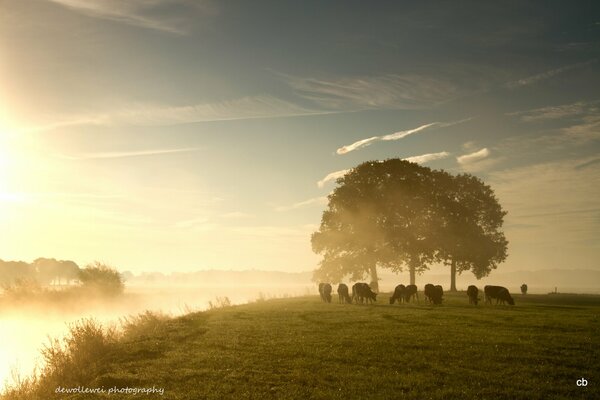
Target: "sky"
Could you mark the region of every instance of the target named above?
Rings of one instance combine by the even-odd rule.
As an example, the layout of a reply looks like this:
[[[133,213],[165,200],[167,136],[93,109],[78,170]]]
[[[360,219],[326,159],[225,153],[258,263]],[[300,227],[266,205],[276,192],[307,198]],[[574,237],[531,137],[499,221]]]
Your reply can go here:
[[[503,271],[549,269],[600,269],[600,5],[596,2],[432,2],[147,0],[0,0],[0,259],[31,261],[39,256],[72,260],[83,265],[96,259],[129,271],[190,271],[204,269],[263,269],[295,272],[315,269],[319,259],[310,248],[310,235],[317,227],[336,178],[363,161],[397,157],[454,173],[472,173],[491,185],[507,213],[504,229],[510,244]]]

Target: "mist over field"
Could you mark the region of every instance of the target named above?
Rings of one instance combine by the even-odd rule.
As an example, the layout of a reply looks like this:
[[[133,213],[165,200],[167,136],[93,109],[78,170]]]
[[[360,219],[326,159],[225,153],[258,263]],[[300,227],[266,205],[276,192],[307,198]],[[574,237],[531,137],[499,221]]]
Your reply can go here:
[[[90,297],[68,302],[51,303],[25,299],[16,303],[9,302],[0,295],[0,345],[0,380],[2,388],[6,381],[12,382],[17,374],[24,377],[30,374],[36,365],[41,367],[42,361],[40,350],[52,338],[59,339],[67,334],[70,325],[84,318],[92,318],[106,326],[117,325],[125,317],[142,313],[148,310],[176,316],[191,312],[206,310],[212,306],[219,306],[218,301],[227,297],[232,304],[241,304],[274,298],[284,298],[318,294],[317,285],[311,281],[312,272],[296,273],[251,270],[243,271],[223,271],[213,270],[190,273],[142,273],[129,276],[123,296],[107,299]],[[529,294],[547,294],[557,287],[560,293],[600,293],[600,272],[589,270],[543,270],[539,271],[520,271],[509,273],[498,272],[479,281],[466,274],[458,278],[459,290],[465,290],[467,285],[474,284],[481,288],[487,284],[502,284],[517,294],[522,283],[529,283]],[[407,274],[383,273],[380,277],[380,291],[391,292],[396,285],[408,281]],[[436,283],[448,287],[448,275],[430,271],[418,277],[418,284],[420,288],[426,283]]]
[[[240,304],[272,298],[299,296],[317,292],[305,274],[268,273],[250,271],[243,273],[217,273],[199,274],[213,279],[204,281],[197,278],[193,280],[180,278],[157,280],[154,274],[149,281],[145,279],[134,280],[126,285],[124,295],[108,299],[91,296],[67,301],[54,302],[34,299],[22,299],[18,302],[5,299],[0,290],[0,393],[6,382],[13,383],[16,376],[23,378],[31,374],[35,366],[41,367],[43,363],[40,351],[44,345],[49,343],[49,338],[61,339],[69,332],[69,326],[85,318],[91,318],[106,326],[119,326],[121,319],[149,311],[159,312],[169,316],[176,316],[220,306],[219,302],[227,298],[231,304]],[[245,277],[243,282],[232,277]],[[271,281],[264,278],[271,276]]]
[[[180,400],[314,398],[496,399],[600,398],[598,333],[600,325],[600,1],[549,2],[545,1],[450,2],[275,0],[0,0],[0,400],[89,400],[79,389],[120,389],[162,387],[166,397]]]

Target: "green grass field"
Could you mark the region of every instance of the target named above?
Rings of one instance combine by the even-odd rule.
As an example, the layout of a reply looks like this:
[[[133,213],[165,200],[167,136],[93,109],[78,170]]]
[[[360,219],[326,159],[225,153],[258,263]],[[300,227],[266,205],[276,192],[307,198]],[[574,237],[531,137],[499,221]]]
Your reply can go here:
[[[270,300],[197,313],[148,325],[137,334],[121,339],[97,357],[97,362],[87,366],[88,381],[64,382],[63,387],[82,385],[89,387],[149,387],[164,388],[164,395],[49,395],[45,398],[84,399],[96,398],[235,399],[331,399],[600,399],[600,296],[572,295],[539,295],[515,296],[516,306],[469,306],[465,293],[446,294],[444,306],[416,305],[388,305],[389,294],[381,294],[376,305],[337,305],[337,294],[332,304],[323,304],[317,296]],[[575,382],[582,377],[588,381],[588,387],[578,387]]]

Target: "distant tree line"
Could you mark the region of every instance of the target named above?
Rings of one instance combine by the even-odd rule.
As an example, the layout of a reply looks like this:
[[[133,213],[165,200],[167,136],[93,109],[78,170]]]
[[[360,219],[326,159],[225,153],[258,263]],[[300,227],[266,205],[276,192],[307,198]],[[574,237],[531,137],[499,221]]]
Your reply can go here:
[[[53,258],[39,258],[30,263],[19,261],[6,261],[0,260],[0,286],[6,289],[15,286],[27,286],[31,283],[41,286],[48,286],[52,284],[70,284],[76,281],[76,287],[112,295],[122,293],[124,289],[123,276],[114,268],[96,261],[83,268],[79,267],[75,262],[68,260],[57,260]]]
[[[19,261],[4,261],[0,259],[0,284],[4,285],[13,283],[19,280],[27,280],[34,281],[42,285],[50,285],[51,283],[62,284],[66,284],[73,280],[79,279],[80,268],[75,262],[68,260],[57,260],[53,258],[39,258],[30,263]]]

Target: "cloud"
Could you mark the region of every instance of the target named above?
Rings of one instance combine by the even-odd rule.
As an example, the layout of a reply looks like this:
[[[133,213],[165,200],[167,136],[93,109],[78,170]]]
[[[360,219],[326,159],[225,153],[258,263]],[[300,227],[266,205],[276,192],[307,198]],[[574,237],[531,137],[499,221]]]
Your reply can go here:
[[[300,208],[311,205],[316,205],[316,204],[320,205],[327,204],[328,199],[327,196],[319,196],[321,197],[316,197],[287,206],[280,206],[275,208],[276,211],[280,212],[287,211]]]
[[[237,211],[235,212],[231,212],[225,213],[220,215],[221,218],[228,219],[238,219],[253,218],[256,216],[255,215],[247,213]]]
[[[385,135],[380,138],[380,140],[385,141],[389,141],[398,140],[410,135],[421,131],[431,127],[440,125],[441,124],[437,122],[433,122],[433,123],[426,124],[413,129],[402,131],[396,132],[391,134]]]
[[[348,77],[329,79],[308,78],[279,74],[286,83],[301,97],[326,110],[338,110],[353,111],[373,109],[418,109],[427,108],[449,100],[457,96],[459,91],[456,86],[448,82],[426,76],[414,74]]]
[[[403,159],[407,161],[421,164],[422,163],[426,163],[430,161],[441,159],[448,157],[451,154],[443,150],[443,152],[425,154],[417,156],[408,157]]]
[[[574,165],[574,169],[578,170],[589,167],[593,165],[595,165],[600,164],[600,158],[596,158],[579,164],[575,166]]]
[[[325,184],[330,181],[334,181],[342,177],[351,170],[349,169],[343,169],[345,170],[340,170],[332,172],[328,174],[321,180],[317,182],[317,186],[320,188],[324,187]]]
[[[550,106],[523,111],[519,111],[505,114],[511,116],[518,116],[523,122],[533,122],[556,119],[559,119],[567,117],[575,117],[590,114],[596,114],[600,111],[596,105],[599,102],[595,101],[596,102],[578,102],[554,106]]]
[[[115,21],[138,27],[181,35],[188,34],[190,15],[205,14],[215,14],[215,9],[212,3],[207,1],[159,0],[47,0],[90,17]]]
[[[472,163],[477,162],[489,156],[490,152],[487,148],[484,148],[480,150],[472,153],[471,153],[457,157],[457,162],[462,165],[464,165]]]
[[[381,140],[381,137],[376,136],[364,139],[355,142],[349,145],[346,145],[339,148],[336,151],[337,154],[345,154],[360,148],[365,147],[371,144],[372,142]]]
[[[447,127],[466,122],[473,118],[461,119],[463,120],[442,123],[438,122],[434,122],[422,125],[416,128],[400,131],[394,133],[381,136],[375,136],[357,141],[349,145],[342,146],[336,150],[336,153],[340,155],[349,153],[350,152],[367,146],[376,141],[392,141],[399,140],[415,133],[434,127]]]
[[[535,232],[507,232],[509,241],[515,246],[549,246],[549,248],[558,249],[570,257],[578,253],[569,248],[575,245],[580,246],[582,251],[579,261],[590,258],[592,250],[587,243],[596,243],[600,228],[598,224],[600,213],[597,200],[600,195],[600,185],[589,184],[597,179],[597,170],[592,168],[577,169],[577,165],[581,165],[583,160],[574,159],[532,165],[491,172],[489,176],[489,182],[496,193],[503,207],[508,211],[506,223],[511,224],[527,223],[539,226]],[[548,262],[554,262],[552,254],[544,255]],[[530,253],[533,249],[529,247],[525,250]]]
[[[61,158],[72,160],[106,159],[123,158],[145,156],[150,156],[170,154],[192,152],[199,150],[199,148],[180,148],[178,149],[159,149],[143,150],[133,151],[111,152],[88,153],[76,156],[70,156],[60,155]]]
[[[217,121],[283,117],[324,114],[331,113],[307,108],[270,96],[252,96],[215,103],[203,103],[194,105],[180,106],[157,105],[151,104],[126,104],[115,110],[103,113],[72,115],[60,115],[45,117],[46,121],[36,125],[25,128],[24,131],[31,132],[44,131],[78,125],[99,125],[114,126],[119,125],[158,126]]]
[[[507,83],[506,87],[512,88],[516,88],[533,84],[553,77],[564,72],[575,69],[584,67],[596,62],[598,59],[593,59],[586,62],[579,63],[568,65],[555,69],[550,70],[515,81]]]

